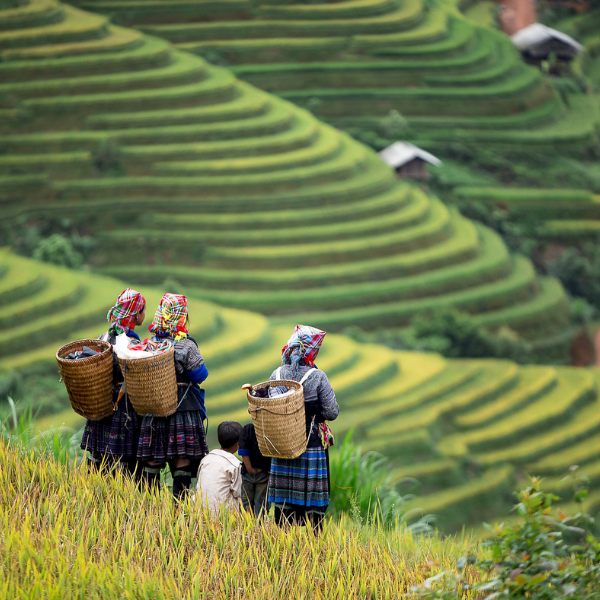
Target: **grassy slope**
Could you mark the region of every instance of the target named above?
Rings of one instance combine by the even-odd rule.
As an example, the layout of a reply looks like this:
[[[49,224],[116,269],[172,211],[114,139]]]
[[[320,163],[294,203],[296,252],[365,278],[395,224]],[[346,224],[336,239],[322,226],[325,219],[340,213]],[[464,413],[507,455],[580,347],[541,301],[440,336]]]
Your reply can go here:
[[[596,371],[548,367],[520,367],[508,361],[480,360],[447,360],[437,355],[394,351],[378,345],[361,345],[343,336],[329,333],[317,363],[329,376],[341,407],[340,418],[332,425],[339,439],[351,430],[364,449],[380,451],[391,459],[390,472],[396,480],[412,476],[419,480],[421,498],[414,504],[438,515],[440,528],[449,531],[488,520],[510,508],[516,473],[547,473],[546,457],[559,451],[590,464],[600,456],[593,441],[600,430]],[[88,273],[69,271],[3,252],[1,261],[7,269],[0,281],[0,302],[7,314],[18,309],[18,297],[26,304],[28,337],[12,337],[24,328],[12,329],[12,321],[0,326],[3,341],[10,350],[1,354],[0,370],[15,369],[27,372],[56,373],[55,350],[70,339],[96,337],[106,328],[106,310],[124,286],[120,281]],[[244,383],[264,381],[277,365],[281,350],[296,320],[276,325],[259,314],[225,308],[192,299],[190,303],[191,333],[197,339],[211,374],[206,383],[210,445],[215,446],[216,425],[223,420],[249,421],[245,398],[239,387]],[[39,430],[62,426],[75,435],[84,423],[65,402],[36,421]],[[73,280],[80,291],[69,306],[48,304],[54,293],[70,291]],[[148,318],[162,293],[158,288],[141,287],[149,303]],[[36,283],[41,275],[46,286]]]
[[[404,531],[388,532],[375,527],[357,526],[351,522],[329,523],[320,538],[299,527],[284,532],[270,523],[257,524],[253,518],[226,514],[215,519],[190,501],[182,511],[166,492],[157,497],[142,493],[131,482],[88,474],[84,465],[73,469],[51,459],[40,461],[28,452],[0,441],[0,456],[3,465],[0,489],[0,521],[3,533],[0,542],[3,597],[39,597],[68,600],[81,597],[82,589],[89,600],[113,600],[125,598],[190,599],[204,596],[217,599],[244,598],[280,599],[283,595],[296,598],[335,598],[398,597],[429,575],[433,566],[451,568],[469,545],[465,540],[431,538],[426,545]]]

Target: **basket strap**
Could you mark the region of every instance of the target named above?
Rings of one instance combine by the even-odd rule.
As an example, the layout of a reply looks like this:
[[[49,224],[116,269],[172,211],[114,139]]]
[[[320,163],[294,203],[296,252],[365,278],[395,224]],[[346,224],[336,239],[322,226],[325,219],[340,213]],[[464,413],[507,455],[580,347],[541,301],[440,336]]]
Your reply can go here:
[[[275,379],[278,380],[280,379],[281,370],[281,366],[276,370],[275,375]]]
[[[191,386],[193,386],[192,385],[191,381],[188,385],[186,390],[184,394],[178,404],[176,410],[179,409],[180,406],[182,402],[183,402],[187,395]]]
[[[299,383],[302,385],[304,384],[307,379],[311,376],[313,372],[317,370],[317,369],[313,367],[314,368],[309,369],[302,378]]]

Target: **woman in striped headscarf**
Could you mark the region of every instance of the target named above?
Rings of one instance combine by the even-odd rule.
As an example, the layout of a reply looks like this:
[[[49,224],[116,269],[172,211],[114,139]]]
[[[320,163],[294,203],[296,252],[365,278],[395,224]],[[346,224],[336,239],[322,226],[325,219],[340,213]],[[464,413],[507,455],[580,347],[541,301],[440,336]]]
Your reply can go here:
[[[112,415],[100,421],[86,420],[81,446],[88,451],[88,464],[92,467],[109,467],[115,463],[132,474],[137,473],[137,447],[139,436],[139,419],[126,395],[118,401],[115,410]],[[140,292],[127,287],[119,296],[115,304],[106,315],[109,325],[108,331],[101,335],[99,339],[115,344],[118,335],[125,334],[135,343],[139,343],[140,339],[133,329],[142,324],[145,318],[146,302]],[[116,403],[123,378],[120,367],[115,353],[113,361],[114,399]]]
[[[142,421],[138,451],[138,459],[144,463],[144,476],[149,485],[157,485],[160,480],[160,472],[168,463],[173,479],[173,493],[176,498],[180,498],[190,489],[192,476],[196,475],[201,460],[209,452],[203,422],[206,417],[204,405],[205,391],[198,386],[208,377],[208,372],[195,340],[189,336],[187,299],[184,295],[168,294],[163,295],[149,330],[154,334],[153,340],[171,340],[174,344],[174,356],[178,387],[178,404],[177,411],[169,417],[161,417],[145,416]]]
[[[307,443],[306,451],[296,459],[291,460],[276,458],[272,458],[269,484],[268,501],[275,505],[275,521],[279,524],[286,522],[301,524],[309,523],[319,530],[322,526],[322,521],[329,504],[330,489],[328,448],[331,444],[330,431],[324,421],[336,419],[339,413],[339,407],[332,387],[325,373],[317,368],[314,363],[326,333],[314,327],[297,325],[290,339],[282,351],[282,365],[272,373],[270,380],[288,379],[300,382],[303,387],[305,403]],[[283,392],[286,388],[275,388]]]

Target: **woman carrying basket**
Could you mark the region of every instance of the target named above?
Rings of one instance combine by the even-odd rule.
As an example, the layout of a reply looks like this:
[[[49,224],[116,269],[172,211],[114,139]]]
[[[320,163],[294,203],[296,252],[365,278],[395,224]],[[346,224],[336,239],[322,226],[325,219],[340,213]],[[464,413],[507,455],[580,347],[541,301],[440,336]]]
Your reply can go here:
[[[144,477],[150,486],[158,485],[161,471],[168,463],[173,479],[173,495],[179,500],[190,488],[192,476],[197,473],[201,459],[209,453],[203,421],[206,417],[204,405],[204,390],[198,386],[208,377],[208,372],[195,340],[189,336],[187,328],[188,320],[187,298],[185,296],[167,293],[161,300],[149,330],[154,333],[153,341],[170,340],[174,345],[174,357],[178,389],[178,406],[176,412],[168,417],[143,416],[137,458],[144,463]]]
[[[88,451],[88,464],[93,468],[108,467],[115,463],[132,474],[140,474],[137,465],[137,447],[139,436],[139,420],[127,396],[120,398],[119,393],[123,378],[116,354],[113,354],[113,393],[116,406],[112,415],[100,421],[87,420],[80,447]],[[108,312],[107,319],[110,324],[108,331],[101,335],[98,339],[114,344],[118,335],[125,334],[132,339],[132,344],[141,341],[133,328],[142,325],[145,318],[146,302],[143,296],[135,290],[127,288],[118,297],[116,303]]]
[[[328,506],[330,489],[328,448],[330,444],[329,431],[324,421],[336,419],[339,413],[339,407],[332,387],[325,373],[314,366],[314,362],[326,333],[313,327],[297,325],[291,337],[282,352],[282,366],[273,372],[269,380],[287,379],[302,382],[305,404],[307,443],[306,451],[299,457],[292,460],[273,458],[271,464],[268,499],[275,507],[275,520],[280,525],[286,522],[301,524],[310,523],[314,528],[321,529],[324,516]],[[285,388],[274,388],[285,392]]]

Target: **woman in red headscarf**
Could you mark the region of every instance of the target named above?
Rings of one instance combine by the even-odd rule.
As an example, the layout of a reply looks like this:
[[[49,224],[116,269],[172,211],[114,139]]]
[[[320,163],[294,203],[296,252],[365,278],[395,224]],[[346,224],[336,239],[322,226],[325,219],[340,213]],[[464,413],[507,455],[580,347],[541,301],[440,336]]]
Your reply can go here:
[[[113,366],[114,382],[113,394],[117,406],[112,415],[100,421],[87,420],[80,448],[88,450],[88,464],[92,467],[101,467],[106,468],[116,464],[131,474],[141,475],[137,465],[137,447],[139,436],[139,419],[126,395],[117,401],[119,392],[123,379],[120,367],[115,353]],[[124,334],[131,338],[133,343],[139,343],[140,339],[133,328],[142,325],[145,318],[146,302],[143,296],[135,290],[127,288],[119,296],[115,305],[108,312],[107,319],[110,324],[108,331],[101,335],[98,339],[115,344],[118,335]]]

